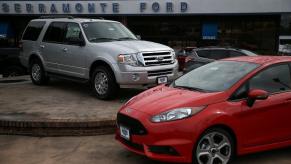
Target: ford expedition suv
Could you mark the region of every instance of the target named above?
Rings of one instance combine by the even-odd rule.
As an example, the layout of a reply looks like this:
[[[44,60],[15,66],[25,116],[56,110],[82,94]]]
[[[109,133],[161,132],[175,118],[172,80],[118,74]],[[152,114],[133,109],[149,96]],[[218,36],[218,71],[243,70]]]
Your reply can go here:
[[[50,77],[56,77],[85,82],[90,82],[93,91],[99,99],[109,99],[115,96],[119,88],[128,88],[145,87],[165,83],[174,79],[177,75],[178,63],[175,56],[175,52],[171,48],[161,44],[140,40],[121,23],[114,21],[99,19],[90,19],[66,17],[44,17],[30,21],[26,28],[21,41],[22,47],[20,58],[23,65],[29,68],[32,82],[37,85],[42,85],[47,83]]]

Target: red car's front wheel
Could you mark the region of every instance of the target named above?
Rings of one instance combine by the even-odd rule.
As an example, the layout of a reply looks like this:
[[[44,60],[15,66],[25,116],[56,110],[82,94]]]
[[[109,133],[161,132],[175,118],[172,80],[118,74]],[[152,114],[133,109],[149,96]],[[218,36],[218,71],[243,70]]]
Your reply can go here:
[[[193,154],[193,163],[196,164],[227,164],[232,160],[234,153],[234,144],[233,139],[230,134],[226,131],[222,129],[218,128],[214,128],[216,129],[211,129],[206,131],[200,138]]]

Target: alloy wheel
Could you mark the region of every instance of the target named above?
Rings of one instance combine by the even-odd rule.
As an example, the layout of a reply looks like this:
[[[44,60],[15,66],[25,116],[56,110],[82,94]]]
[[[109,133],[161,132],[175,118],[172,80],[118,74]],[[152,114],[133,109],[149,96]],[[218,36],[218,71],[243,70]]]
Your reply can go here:
[[[205,135],[201,138],[198,144],[196,151],[196,157],[199,164],[227,164],[229,161],[231,157],[231,143],[227,136],[219,132],[213,132]]]
[[[107,93],[108,89],[108,78],[106,74],[102,72],[98,72],[95,77],[94,82],[95,88],[98,94],[103,95]]]
[[[33,64],[31,71],[31,73],[33,80],[38,81],[42,80],[41,79],[41,69],[40,65],[36,64]]]

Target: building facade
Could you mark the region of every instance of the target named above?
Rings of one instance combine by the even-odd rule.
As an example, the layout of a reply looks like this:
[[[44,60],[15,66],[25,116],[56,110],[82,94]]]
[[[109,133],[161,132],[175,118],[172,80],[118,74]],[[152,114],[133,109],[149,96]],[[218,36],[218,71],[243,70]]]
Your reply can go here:
[[[13,47],[17,46],[20,37],[27,23],[32,19],[37,18],[41,15],[72,15],[78,17],[82,17],[97,18],[101,17],[119,21],[123,23],[137,35],[141,35],[143,39],[165,44],[177,49],[188,46],[206,46],[213,45],[230,46],[249,49],[264,54],[277,53],[280,43],[279,36],[291,36],[291,0],[109,0],[81,1],[73,0],[65,1],[59,0],[55,1],[33,0],[22,0],[16,1],[12,0],[0,1],[0,47]],[[288,40],[283,42],[290,44]]]

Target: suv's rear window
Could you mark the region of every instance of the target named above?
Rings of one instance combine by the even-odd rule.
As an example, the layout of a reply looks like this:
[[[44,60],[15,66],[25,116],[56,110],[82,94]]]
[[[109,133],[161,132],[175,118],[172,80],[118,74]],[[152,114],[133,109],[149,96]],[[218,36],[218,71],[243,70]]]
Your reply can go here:
[[[24,40],[28,40],[35,41],[37,40],[42,30],[45,23],[46,22],[40,21],[33,21],[32,23],[31,21],[26,29],[22,39]]]
[[[64,36],[65,32],[65,30],[67,23],[63,22],[52,22],[49,26],[47,30],[43,39],[44,42],[61,43],[63,43]]]

